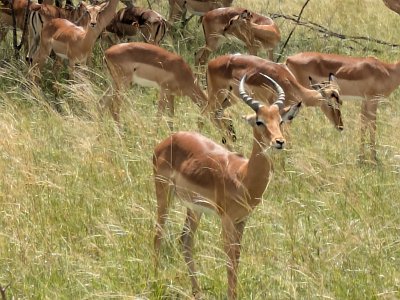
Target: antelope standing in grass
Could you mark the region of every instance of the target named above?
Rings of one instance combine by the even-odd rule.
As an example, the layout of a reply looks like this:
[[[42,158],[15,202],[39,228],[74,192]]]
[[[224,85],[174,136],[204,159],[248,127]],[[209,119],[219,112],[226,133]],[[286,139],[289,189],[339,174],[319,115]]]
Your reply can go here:
[[[280,126],[283,122],[293,119],[300,107],[300,103],[293,106],[281,116],[281,112],[286,105],[284,93],[281,87],[272,79],[266,76],[265,80],[273,84],[278,94],[272,105],[266,105],[248,96],[244,89],[245,74],[241,80],[239,89],[242,100],[253,109],[256,113],[246,118],[253,129],[253,148],[249,159],[227,150],[223,147],[209,139],[197,133],[187,132],[179,132],[172,135],[156,146],[153,157],[154,174],[157,200],[157,209],[156,232],[154,243],[156,255],[156,264],[159,264],[160,247],[171,197],[176,195],[187,208],[186,219],[181,236],[184,258],[188,268],[193,294],[197,299],[200,295],[200,286],[196,277],[197,273],[193,256],[193,239],[203,213],[212,213],[218,216],[221,221],[224,249],[227,257],[228,299],[232,300],[237,298],[237,278],[242,236],[246,222],[254,208],[261,202],[264,193],[272,177],[273,167],[272,161],[265,150],[271,148],[280,149],[284,148],[285,140],[281,132]]]

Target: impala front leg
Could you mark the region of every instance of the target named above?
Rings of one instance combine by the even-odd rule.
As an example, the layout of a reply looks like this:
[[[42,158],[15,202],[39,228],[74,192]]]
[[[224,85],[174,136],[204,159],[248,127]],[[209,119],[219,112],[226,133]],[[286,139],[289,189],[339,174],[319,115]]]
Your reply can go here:
[[[223,38],[220,34],[206,34],[206,44],[195,53],[195,64],[196,66],[201,65],[201,66],[206,64],[208,60],[210,54],[215,51],[220,47],[224,40],[224,36]]]
[[[223,232],[222,231],[224,242],[224,248],[228,258],[227,266],[228,286],[228,299],[230,300],[237,299],[237,275],[240,256],[241,245],[241,241],[245,225],[245,221],[235,224],[228,217],[226,220],[222,220]]]
[[[35,54],[32,61],[33,68],[31,69],[32,73],[33,80],[38,83],[41,79],[41,70],[42,70],[47,58],[50,54],[52,49],[50,45],[41,41],[41,45],[39,49]]]
[[[4,40],[8,32],[8,28],[7,27],[3,27],[0,23],[0,43]]]
[[[173,131],[173,127],[174,107],[174,95],[170,94],[168,91],[161,88],[160,94],[160,98],[158,106],[158,116],[161,117],[164,115],[166,110],[167,110],[168,118],[167,122],[170,130]]]
[[[377,161],[376,140],[376,117],[378,105],[378,99],[374,98],[368,98],[362,101],[361,116],[361,139],[360,160],[363,161],[366,159],[365,150],[368,147],[371,151],[372,158],[375,162]],[[370,135],[370,141],[368,144],[366,141],[366,136],[368,132]]]

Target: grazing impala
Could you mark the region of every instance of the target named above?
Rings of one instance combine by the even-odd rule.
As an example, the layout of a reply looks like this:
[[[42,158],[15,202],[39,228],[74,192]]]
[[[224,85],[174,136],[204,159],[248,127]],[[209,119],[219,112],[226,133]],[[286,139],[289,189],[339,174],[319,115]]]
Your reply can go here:
[[[243,8],[227,7],[212,10],[208,12],[203,16],[202,21],[203,30],[205,38],[205,46],[200,49],[196,54],[195,60],[196,64],[204,65],[207,61],[210,53],[218,49],[224,41],[224,36],[231,35],[244,42],[250,54],[255,55],[261,47],[268,50],[269,59],[273,60],[273,50],[280,41],[281,37],[279,29],[271,18],[255,13]]]
[[[76,25],[65,19],[56,18],[45,23],[42,30],[39,49],[35,54],[33,58],[33,64],[38,64],[39,71],[52,51],[54,51],[57,56],[68,59],[70,70],[73,70],[77,63],[86,64],[87,59],[91,54],[96,40],[114,16],[117,5],[120,0],[110,0],[94,6],[96,10],[90,16],[90,20],[85,28]]]
[[[159,112],[162,113],[166,108],[172,118],[174,111],[174,95],[188,96],[194,103],[203,108],[207,103],[207,96],[197,84],[193,72],[187,63],[178,55],[170,52],[158,46],[152,44],[131,42],[115,45],[106,50],[105,55],[105,59],[113,80],[115,91],[115,95],[109,106],[113,117],[119,123],[119,113],[121,102],[120,97],[120,93],[132,83],[136,83],[143,86],[156,87],[160,89]]]
[[[149,9],[132,6],[120,9],[106,28],[107,31],[114,34],[119,38],[131,38],[137,35],[138,30],[146,42],[158,45],[164,37],[167,29],[167,21],[156,11]]]
[[[66,19],[72,22],[77,25],[81,26],[85,26],[89,20],[85,16],[88,12],[90,16],[97,13],[96,7],[90,5],[86,5],[84,2],[80,2],[76,8],[72,6],[66,6],[66,8],[63,8],[48,4],[40,4],[34,3],[30,6],[30,10],[28,22],[29,26],[29,40],[28,38],[29,49],[27,57],[27,61],[31,62],[33,56],[38,49],[40,41],[40,36],[43,26],[44,22],[48,22],[49,20],[57,18]]]
[[[172,22],[179,21],[184,19],[187,11],[188,11],[194,15],[202,16],[207,12],[217,8],[224,7],[228,7],[232,5],[233,0],[169,0],[169,21]]]
[[[400,85],[400,61],[394,64],[384,63],[373,57],[368,57],[360,58],[334,54],[312,53],[300,53],[287,58],[286,64],[301,84],[306,85],[308,76],[312,76],[318,79],[322,78],[324,73],[332,73],[336,76],[342,97],[353,98],[358,98],[362,100],[361,109],[361,145],[360,160],[366,160],[365,147],[370,146],[372,157],[376,162],[377,158],[376,147],[376,118],[379,99],[389,96]],[[370,135],[370,141],[369,146],[366,141],[366,135],[368,131]]]
[[[294,105],[281,117],[280,112],[284,106],[285,97],[283,91],[275,81],[268,77],[275,87],[278,93],[277,100],[270,106],[266,106],[248,96],[244,90],[244,84],[245,76],[243,76],[239,88],[242,100],[254,110],[255,114],[247,117],[247,121],[253,128],[253,149],[249,159],[227,150],[218,144],[200,134],[188,132],[177,132],[159,144],[155,149],[153,159],[157,204],[157,213],[156,234],[154,242],[157,266],[164,226],[166,221],[170,202],[169,196],[172,190],[187,208],[187,215],[181,238],[183,249],[183,255],[189,271],[193,294],[197,297],[201,291],[196,275],[196,270],[192,252],[194,235],[203,212],[211,212],[219,216],[221,220],[224,246],[227,257],[228,299],[236,299],[237,272],[240,256],[241,240],[246,221],[253,209],[259,204],[270,181],[273,169],[272,161],[265,153],[265,149],[272,148],[281,149],[286,145],[280,129],[281,122],[293,119],[299,109],[301,103]]]
[[[339,91],[331,76],[329,83],[325,83],[321,86],[317,85],[312,85],[319,90],[305,88],[300,84],[284,64],[280,64],[249,55],[224,55],[211,60],[208,64],[207,77],[209,104],[207,108],[208,112],[215,112],[215,118],[221,120],[217,123],[228,122],[229,125],[220,126],[228,129],[228,135],[235,140],[234,131],[230,122],[223,118],[224,110],[234,104],[232,95],[239,96],[238,85],[238,81],[244,74],[248,74],[248,79],[247,83],[249,88],[257,98],[270,103],[273,101],[273,94],[266,86],[270,85],[260,73],[267,74],[279,83],[285,91],[288,105],[302,101],[307,106],[317,106],[321,108],[324,113],[337,129],[342,130],[343,124],[339,107],[341,103],[339,99]],[[325,78],[328,78],[330,72],[326,72]]]

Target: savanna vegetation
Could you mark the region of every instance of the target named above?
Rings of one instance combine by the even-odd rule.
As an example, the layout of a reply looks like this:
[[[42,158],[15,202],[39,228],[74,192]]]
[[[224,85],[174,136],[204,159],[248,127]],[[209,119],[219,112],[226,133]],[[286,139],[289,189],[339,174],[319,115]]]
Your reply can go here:
[[[167,117],[157,117],[157,90],[135,86],[124,95],[121,130],[116,126],[108,113],[100,114],[98,102],[110,91],[111,81],[103,62],[103,49],[101,43],[96,46],[92,65],[70,82],[65,71],[54,74],[50,62],[46,66],[40,86],[29,79],[29,65],[13,57],[12,37],[9,33],[6,43],[1,45],[0,88],[0,285],[6,288],[7,299],[186,299],[191,297],[191,286],[178,241],[186,211],[178,202],[171,208],[159,271],[154,273],[153,244],[156,206],[152,168],[152,152],[155,145],[170,134]],[[398,91],[381,102],[378,113],[378,163],[359,163],[357,159],[360,141],[360,101],[345,101],[342,107],[345,130],[337,132],[318,109],[304,108],[290,126],[290,144],[285,151],[271,151],[276,173],[262,201],[250,218],[245,229],[239,273],[239,298],[245,299],[400,299],[400,95]],[[339,34],[369,37],[400,45],[399,23],[400,16],[389,10],[381,0],[311,0],[301,18],[322,25]],[[213,216],[205,216],[196,235],[195,255],[206,299],[224,299],[226,295],[226,258],[221,244],[219,220]],[[390,63],[399,60],[400,48],[366,41],[324,36],[303,26],[298,26],[284,52],[284,56],[308,50],[359,56],[372,55]],[[162,41],[162,46],[183,56],[193,67],[194,53],[204,42],[201,26],[194,17],[184,30],[175,29]],[[261,13],[299,14],[304,0],[279,1],[235,0],[233,5],[247,7]],[[199,110],[189,99],[179,98],[175,112],[174,129],[198,131]],[[251,146],[251,129],[240,117],[251,111],[240,103],[229,110],[239,135],[234,150],[248,156]],[[204,117],[203,134],[218,142],[222,134]],[[243,46],[232,39],[214,54],[243,52]],[[282,34],[282,45],[294,25],[290,20],[276,18]],[[152,8],[167,16],[167,1],[157,1]],[[204,77],[204,70],[196,69],[199,75]],[[147,0],[136,3],[147,7]]]

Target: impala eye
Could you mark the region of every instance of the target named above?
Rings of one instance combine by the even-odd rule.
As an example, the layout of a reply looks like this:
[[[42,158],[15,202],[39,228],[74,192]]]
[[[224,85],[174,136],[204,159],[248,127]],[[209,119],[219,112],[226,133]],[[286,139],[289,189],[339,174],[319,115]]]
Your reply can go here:
[[[260,121],[256,121],[256,125],[259,126],[264,126],[265,125],[264,122]]]

